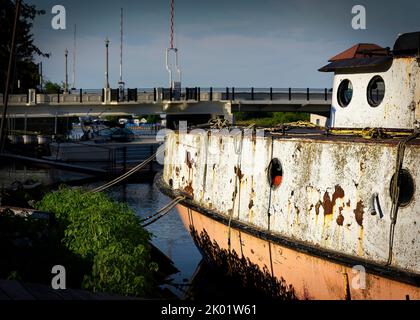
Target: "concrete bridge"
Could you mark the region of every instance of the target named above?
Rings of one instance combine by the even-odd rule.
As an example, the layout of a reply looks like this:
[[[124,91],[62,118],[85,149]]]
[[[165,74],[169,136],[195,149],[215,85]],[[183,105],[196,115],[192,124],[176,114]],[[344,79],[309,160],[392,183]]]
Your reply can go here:
[[[331,89],[314,89],[306,88],[302,89],[288,88],[283,89],[267,88],[263,89],[255,88],[183,88],[178,91],[163,88],[143,89],[127,89],[120,93],[118,89],[80,90],[67,93],[51,94],[45,94],[37,93],[32,89],[26,94],[9,95],[8,115],[13,118],[39,118],[83,116],[87,114],[95,116],[100,115],[122,116],[156,114],[181,115],[208,114],[230,116],[234,111],[255,112],[305,112],[325,116],[329,115],[331,103]],[[0,103],[3,103],[3,95],[0,93]]]

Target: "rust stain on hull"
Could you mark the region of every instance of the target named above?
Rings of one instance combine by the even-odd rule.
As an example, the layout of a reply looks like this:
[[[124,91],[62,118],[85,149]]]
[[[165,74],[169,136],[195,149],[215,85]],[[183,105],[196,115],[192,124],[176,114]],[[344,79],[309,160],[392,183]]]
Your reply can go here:
[[[356,209],[353,211],[355,215],[355,218],[357,222],[360,226],[363,226],[363,222],[364,208],[365,208],[363,203],[362,201],[358,201],[357,204]]]
[[[323,199],[322,206],[324,210],[324,216],[333,214],[333,211],[336,204],[337,199],[342,198],[344,198],[345,194],[343,189],[338,185],[335,185],[335,190],[332,196],[331,200],[327,190],[324,194]]]
[[[193,197],[194,195],[194,190],[192,186],[192,182],[189,182],[185,188],[184,189],[185,192],[189,194]]]
[[[319,210],[322,204],[321,200],[320,202],[319,200],[315,206],[315,209],[316,215],[319,215]]]
[[[241,181],[244,176],[244,174],[242,172],[240,167],[236,167],[235,165],[234,169],[234,173],[236,174],[240,181]]]
[[[336,220],[337,224],[340,226],[342,226],[344,222],[344,216],[340,213]]]
[[[324,216],[331,215],[333,212],[333,203],[327,191],[324,194],[322,205],[324,212]]]

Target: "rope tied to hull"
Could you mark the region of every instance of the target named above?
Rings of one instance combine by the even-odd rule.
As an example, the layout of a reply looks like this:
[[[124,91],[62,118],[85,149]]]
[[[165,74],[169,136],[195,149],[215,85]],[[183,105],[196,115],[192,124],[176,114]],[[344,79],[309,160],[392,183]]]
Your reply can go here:
[[[127,178],[139,170],[143,168],[148,164],[153,161],[156,156],[164,152],[164,148],[160,148],[153,154],[148,158],[125,173],[111,181],[108,182],[103,185],[89,191],[89,192],[94,193],[103,191],[119,183]]]
[[[391,221],[390,228],[389,248],[389,252],[388,259],[386,264],[387,266],[391,265],[393,252],[393,248],[395,229],[395,225],[396,225],[399,206],[400,186],[400,181],[399,177],[401,172],[407,143],[415,139],[420,136],[420,131],[415,131],[414,133],[399,142],[397,148],[396,166],[391,186],[391,198],[392,202],[390,216]]]
[[[240,190],[239,191],[238,188],[238,178],[240,179],[239,175],[240,175],[241,162],[243,143],[243,133],[244,133],[241,129],[240,135],[239,144],[236,139],[236,134],[234,137],[234,145],[235,153],[238,155],[237,164],[235,171],[236,177],[235,175],[234,191],[232,199],[232,209],[229,210],[228,231],[228,250],[230,254],[231,252],[231,223],[232,221],[235,208],[235,204],[238,193],[240,198]],[[240,210],[240,202],[238,205],[238,210]],[[239,185],[239,189],[240,189],[240,184]],[[230,263],[229,266],[230,268]]]
[[[147,222],[143,224],[142,223],[142,227],[145,227],[150,225],[159,220],[163,217],[167,215],[178,203],[185,199],[185,197],[183,196],[178,196],[166,205],[153,214],[147,217],[140,220],[140,222]]]
[[[163,207],[153,214],[141,219],[140,222],[144,222],[149,220],[153,218],[163,212],[166,212],[168,208],[172,208],[174,203],[176,204],[185,199],[185,197],[183,196],[179,196],[173,199],[173,200]]]
[[[101,192],[107,189],[124,180],[133,174],[137,171],[145,167],[149,163],[154,160],[155,157],[163,152],[164,152],[164,148],[159,149],[152,155],[147,159],[122,175],[111,181],[105,184],[94,189],[89,191],[89,193],[94,193]],[[140,223],[146,222],[141,226],[143,227],[148,226],[159,220],[166,215],[180,202],[186,198],[185,196],[178,196],[171,201],[160,209],[154,213],[140,220]]]
[[[374,128],[353,129],[339,128],[332,128],[327,132],[339,136],[348,135],[355,136],[359,136],[367,140],[372,139],[390,139],[400,137],[406,137],[412,135],[413,133],[409,131],[403,131],[396,129]]]
[[[242,154],[244,138],[245,130],[251,129],[255,124],[253,123],[249,125],[243,130],[241,130],[240,135],[236,134],[233,136],[234,140],[234,152],[238,155],[237,164],[235,172],[236,176],[235,177],[234,191],[232,199],[232,208],[229,212],[228,229],[228,248],[229,254],[231,251],[231,229],[232,229],[231,225],[235,208],[236,197],[237,197],[239,193],[238,206],[238,219],[239,217],[240,209],[241,183],[238,187],[238,178],[240,182],[242,178],[240,177],[241,173],[242,159]],[[239,142],[235,139],[239,136]]]

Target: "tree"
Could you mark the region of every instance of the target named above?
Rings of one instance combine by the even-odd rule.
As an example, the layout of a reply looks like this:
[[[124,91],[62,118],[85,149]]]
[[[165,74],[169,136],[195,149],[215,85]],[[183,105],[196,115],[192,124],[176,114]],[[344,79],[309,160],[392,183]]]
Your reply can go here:
[[[48,94],[52,94],[59,93],[62,91],[62,87],[60,84],[54,83],[50,81],[46,81],[44,84],[44,92]]]
[[[16,49],[16,57],[14,65],[14,71],[11,80],[11,93],[18,92],[18,80],[20,80],[20,91],[25,92],[30,88],[35,88],[39,82],[38,66],[34,61],[35,56],[49,57],[49,54],[43,53],[38,47],[34,45],[34,38],[31,32],[33,26],[33,22],[36,16],[45,14],[45,11],[36,9],[35,5],[28,5],[22,2],[19,21],[17,26]],[[4,92],[5,88],[9,58],[12,32],[13,28],[15,12],[15,2],[10,0],[0,0],[0,88],[0,92]]]

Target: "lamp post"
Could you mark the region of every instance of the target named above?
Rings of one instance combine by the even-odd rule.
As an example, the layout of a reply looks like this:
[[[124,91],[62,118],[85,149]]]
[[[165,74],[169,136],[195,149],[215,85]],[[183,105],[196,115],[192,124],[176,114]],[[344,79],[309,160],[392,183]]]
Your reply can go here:
[[[39,68],[39,84],[40,90],[42,93],[43,89],[43,76],[42,61],[41,61],[38,66]]]
[[[105,41],[106,53],[106,66],[105,77],[106,79],[105,84],[105,88],[109,89],[107,88],[111,87],[109,85],[109,40],[107,37]]]
[[[64,89],[64,93],[68,93],[68,50],[66,47],[65,52],[65,78]]]
[[[120,71],[119,69],[120,73],[119,76],[120,76],[118,84],[119,88],[119,97],[120,101],[123,101],[124,99],[124,88],[125,82],[124,84],[122,75],[123,57],[123,8],[121,8],[120,17]]]

